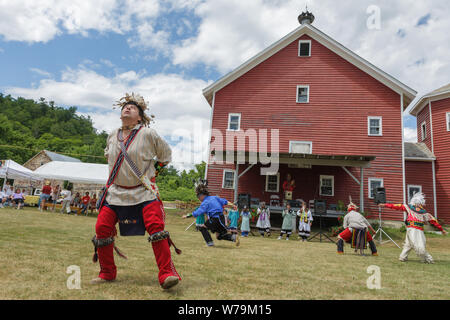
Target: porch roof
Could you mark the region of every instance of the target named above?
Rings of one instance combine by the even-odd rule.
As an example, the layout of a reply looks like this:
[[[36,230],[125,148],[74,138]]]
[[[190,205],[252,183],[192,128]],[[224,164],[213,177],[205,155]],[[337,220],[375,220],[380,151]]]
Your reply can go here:
[[[333,155],[315,154],[293,153],[267,153],[267,156],[263,153],[244,151],[228,151],[230,150],[220,151],[214,150],[210,153],[216,158],[216,161],[220,159],[226,163],[237,163],[242,164],[244,163],[257,164],[255,163],[270,164],[267,162],[277,156],[280,164],[303,164],[327,166],[338,166],[361,167],[365,168],[370,167],[370,162],[376,159],[376,156],[366,155]]]

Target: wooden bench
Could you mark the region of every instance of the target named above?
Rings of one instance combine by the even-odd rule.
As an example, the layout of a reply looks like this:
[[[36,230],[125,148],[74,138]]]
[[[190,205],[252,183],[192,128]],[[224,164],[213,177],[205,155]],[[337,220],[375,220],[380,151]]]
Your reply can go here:
[[[82,210],[83,209],[78,207],[72,206],[70,207],[72,212],[76,212],[77,215],[80,215]],[[48,210],[48,208],[53,208],[53,204],[51,203],[46,203],[43,209],[44,210]],[[55,204],[55,211],[56,209],[60,210],[62,208],[62,204]],[[85,211],[89,214],[89,210],[92,213],[97,213],[95,209],[94,212],[92,212],[93,210],[89,208]]]

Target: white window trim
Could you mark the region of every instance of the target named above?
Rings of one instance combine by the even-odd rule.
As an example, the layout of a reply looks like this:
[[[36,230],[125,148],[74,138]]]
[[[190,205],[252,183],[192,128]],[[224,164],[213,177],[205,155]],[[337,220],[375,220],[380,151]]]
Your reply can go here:
[[[424,141],[427,137],[427,126],[426,121],[423,121],[420,126],[421,134],[421,141]],[[425,126],[425,131],[424,129]]]
[[[382,117],[380,116],[369,116],[368,119],[368,136],[382,136]],[[371,134],[370,131],[370,120],[376,120],[374,119],[379,120],[380,128],[380,133],[378,134]]]
[[[222,189],[234,189],[235,179],[235,171],[230,169],[224,169],[223,172]],[[225,187],[225,177],[226,173],[227,173],[229,172],[233,173],[233,182],[232,187]]]
[[[334,183],[334,176],[328,175],[320,175],[320,179],[319,194],[321,196],[325,196],[334,197],[335,184]],[[322,179],[331,179],[332,181],[332,193],[333,194],[329,195],[322,194],[322,189],[321,191],[322,183]]]
[[[280,184],[280,173],[278,173],[276,174],[277,178],[277,190],[275,191],[268,190],[269,178],[269,176],[275,176],[273,175],[269,175],[271,174],[266,175],[265,191],[271,193],[277,193],[279,192]]]
[[[293,141],[289,141],[289,153],[293,153],[292,150],[292,144],[298,143],[309,144],[310,146],[310,154],[312,154],[312,141],[299,141],[291,140]]]
[[[299,40],[298,47],[298,57],[311,57],[311,40]],[[302,56],[300,55],[301,45],[303,43],[309,43],[309,52],[308,56]]]
[[[310,86],[308,85],[297,85],[296,92],[296,102],[299,103],[309,103],[310,93]],[[308,89],[307,100],[306,102],[300,102],[298,98],[299,98],[299,88],[306,88]]]
[[[446,123],[447,131],[450,131],[450,112],[447,112],[446,115]]]
[[[368,181],[368,198],[370,199],[374,199],[373,195],[372,197],[371,194],[371,183],[372,181],[376,181],[381,182],[381,183],[380,187],[384,187],[384,179],[382,178],[369,178]]]
[[[229,113],[228,116],[228,122],[227,131],[240,131],[241,129],[241,113]],[[237,116],[239,117],[239,121],[238,128],[237,130],[231,129],[230,130],[231,118],[233,116]]]
[[[409,195],[410,197],[410,188],[418,188],[420,189],[419,192],[422,192],[422,186],[420,185],[407,185],[407,190],[408,204],[410,200]]]

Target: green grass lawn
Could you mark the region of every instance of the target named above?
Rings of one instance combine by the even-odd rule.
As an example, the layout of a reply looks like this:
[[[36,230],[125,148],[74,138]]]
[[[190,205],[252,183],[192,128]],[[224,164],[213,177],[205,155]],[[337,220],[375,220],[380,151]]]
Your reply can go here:
[[[172,249],[174,263],[182,278],[179,285],[167,291],[161,290],[157,278],[157,269],[151,246],[146,237],[118,237],[116,245],[128,255],[128,261],[115,256],[118,269],[117,281],[99,286],[91,286],[88,281],[98,275],[99,265],[92,262],[93,247],[90,240],[94,234],[95,217],[61,215],[53,212],[40,212],[35,208],[25,208],[24,210],[0,209],[0,299],[216,299],[220,300],[237,299],[450,299],[450,236],[427,235],[427,249],[436,261],[434,265],[422,264],[413,251],[407,263],[398,262],[399,250],[392,242],[378,246],[379,257],[355,255],[347,244],[344,256],[336,255],[336,246],[328,242],[299,242],[295,234],[290,241],[278,240],[274,233],[271,238],[252,237],[241,238],[241,246],[237,247],[229,241],[215,241],[216,247],[206,248],[200,233],[193,228],[183,231],[193,220],[181,219],[182,213],[176,210],[167,210],[166,229],[171,232],[172,238],[183,253],[177,256]],[[69,276],[66,271],[70,265],[79,266],[81,271],[81,290],[69,290],[66,285]],[[366,281],[370,275],[366,269],[373,264],[381,269],[381,290],[367,289]],[[402,245],[404,234],[397,231],[391,234],[397,242]]]

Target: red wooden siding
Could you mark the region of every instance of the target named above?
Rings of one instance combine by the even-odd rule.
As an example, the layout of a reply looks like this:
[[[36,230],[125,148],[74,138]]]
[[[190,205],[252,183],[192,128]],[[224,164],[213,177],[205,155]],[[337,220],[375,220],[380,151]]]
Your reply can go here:
[[[450,111],[450,98],[431,102],[432,113],[434,152],[436,159],[436,189],[438,218],[450,223],[450,133],[447,129],[446,122],[446,113]]]
[[[417,138],[418,142],[421,142],[425,143],[429,150],[432,151],[431,132],[430,117],[429,112],[429,108],[428,103],[421,111],[417,116]],[[421,126],[424,121],[426,124],[426,139],[422,141],[422,131]],[[433,117],[434,119],[434,114]]]
[[[432,162],[414,161],[405,161],[406,166],[405,167],[406,185],[418,185],[422,186],[422,191],[426,197],[426,207],[429,212],[434,216],[434,204],[433,185],[432,166]],[[408,190],[406,187],[406,193]]]
[[[364,182],[365,203],[372,212],[378,215],[378,209],[368,197],[368,177],[383,178],[388,200],[392,202],[403,202],[402,169],[402,138],[400,96],[396,93],[308,36],[303,36],[299,39],[312,39],[311,57],[298,57],[298,39],[233,82],[216,93],[212,127],[226,133],[229,113],[241,113],[241,129],[279,129],[280,139],[280,152],[289,152],[289,140],[312,141],[312,153],[334,155],[369,155],[376,156],[376,160],[372,162],[371,168],[365,169]],[[335,173],[335,183],[344,184],[338,189],[336,184],[337,197],[347,202],[349,191],[359,204],[359,186],[339,167],[314,167],[311,175],[305,174],[304,198],[312,192],[308,185],[316,180],[315,175],[329,171]],[[211,190],[222,195],[233,195],[232,190],[221,190],[222,177],[221,166],[210,167],[207,172]],[[247,173],[240,182],[240,193],[249,191],[252,195],[264,189],[264,177],[256,176],[250,179],[251,174]],[[382,137],[368,136],[368,116],[382,116]],[[309,85],[310,90],[309,104],[296,104],[296,85]],[[402,219],[396,211],[385,210],[384,219]],[[352,173],[359,179],[359,169],[351,169]],[[257,176],[260,172],[254,167],[251,172],[255,171]],[[220,178],[220,183],[210,181]],[[302,184],[301,179],[297,179],[297,185]],[[248,141],[245,148],[249,150]],[[280,174],[284,177],[283,168]]]

